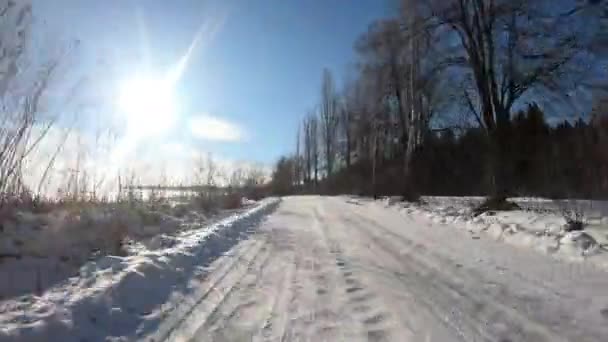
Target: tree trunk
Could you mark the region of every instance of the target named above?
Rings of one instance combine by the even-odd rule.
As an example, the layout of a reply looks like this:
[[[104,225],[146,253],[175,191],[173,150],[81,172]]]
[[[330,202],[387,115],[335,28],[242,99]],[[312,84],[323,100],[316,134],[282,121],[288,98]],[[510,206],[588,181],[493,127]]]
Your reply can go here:
[[[330,143],[331,145],[331,137],[327,136],[326,139],[326,165],[327,171],[326,178],[329,178],[333,170],[333,166],[332,149]]]
[[[409,65],[408,94],[408,106],[407,135],[407,140],[404,158],[404,184],[403,193],[404,199],[412,200],[416,198],[411,175],[411,164],[413,159],[413,155],[417,145],[420,133],[420,121],[421,117],[420,94],[416,86],[418,78],[420,66],[418,58],[418,44],[416,36],[409,39],[409,45],[411,56],[412,57]],[[415,32],[416,27],[413,28]]]
[[[378,195],[377,193],[376,180],[377,157],[378,147],[378,136],[377,131],[374,135],[373,149],[372,156],[372,194],[374,199],[377,199]]]
[[[349,169],[351,165],[351,135],[349,131],[349,128],[347,128],[346,137],[346,152],[345,154],[346,168]]]
[[[508,197],[512,192],[510,183],[510,179],[512,164],[510,160],[511,158],[511,154],[509,150],[510,122],[503,116],[501,119],[497,120],[496,128],[490,133],[490,144],[491,152],[490,157],[491,167],[490,169],[493,175],[492,190],[491,195],[494,197],[504,199]]]

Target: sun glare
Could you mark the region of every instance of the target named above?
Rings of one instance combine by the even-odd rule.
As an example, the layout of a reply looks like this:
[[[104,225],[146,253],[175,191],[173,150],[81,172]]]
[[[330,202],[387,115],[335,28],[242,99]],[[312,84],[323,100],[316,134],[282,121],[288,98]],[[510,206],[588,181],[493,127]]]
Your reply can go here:
[[[118,104],[121,111],[126,118],[129,133],[139,136],[147,136],[160,134],[169,129],[174,121],[176,113],[175,105],[172,92],[173,90],[170,82],[155,79],[137,78],[125,82],[120,86]]]

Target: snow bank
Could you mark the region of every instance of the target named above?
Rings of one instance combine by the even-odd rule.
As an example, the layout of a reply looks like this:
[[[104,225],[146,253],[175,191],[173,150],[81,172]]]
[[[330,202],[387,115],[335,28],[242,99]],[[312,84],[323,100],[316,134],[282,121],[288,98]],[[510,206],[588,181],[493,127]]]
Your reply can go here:
[[[89,260],[105,255],[128,255],[134,242],[142,243],[152,250],[155,245],[164,246],[159,241],[159,234],[174,233],[186,227],[189,222],[203,223],[207,218],[201,214],[194,215],[194,208],[186,208],[180,218],[173,215],[178,211],[170,206],[159,205],[85,204],[57,206],[48,211],[40,212],[33,212],[29,210],[14,210],[4,211],[0,218],[0,299],[17,296],[33,292],[40,293],[57,283],[77,273],[78,268]],[[127,240],[131,242],[131,246],[126,244]]]
[[[187,295],[191,281],[205,272],[205,266],[232,247],[249,229],[279,202],[275,199],[267,199],[248,210],[228,217],[210,226],[202,225],[196,229],[181,232],[174,236],[157,236],[143,243],[134,243],[130,251],[135,255],[123,256],[103,256],[94,261],[89,261],[80,268],[79,275],[59,283],[47,291],[38,295],[25,295],[0,302],[0,341],[64,341],[131,340],[155,330],[166,315],[177,306],[179,299]],[[45,263],[49,260],[31,258],[35,261]],[[163,231],[161,223],[155,232]],[[24,260],[18,260],[22,266]]]
[[[608,270],[608,226],[605,214],[606,203],[601,203],[594,201],[594,206],[589,206],[588,201],[568,201],[567,205],[594,209],[585,212],[588,221],[584,231],[567,232],[567,223],[561,213],[566,203],[557,203],[548,199],[525,198],[518,198],[510,199],[521,206],[524,210],[487,212],[477,216],[472,215],[472,209],[484,200],[480,197],[425,197],[422,204],[398,204],[399,210],[406,215],[414,215],[431,221],[436,224],[454,226],[470,233],[473,238],[479,238],[482,233],[489,238],[523,248],[530,248],[561,259],[571,261],[585,261],[596,265],[603,269]],[[386,198],[384,204],[396,207]]]
[[[241,200],[241,205],[244,206],[248,206],[255,205],[257,202],[254,200],[246,198],[247,197],[242,197]]]
[[[99,250],[116,253],[114,244],[126,237],[137,240],[173,231],[186,219],[180,219],[167,213],[144,207],[135,207],[116,205],[99,205],[73,209],[64,209],[60,208],[49,212],[37,213],[26,211],[18,211],[4,218],[0,224],[0,255],[20,257],[55,257],[69,260],[87,258],[92,250]]]

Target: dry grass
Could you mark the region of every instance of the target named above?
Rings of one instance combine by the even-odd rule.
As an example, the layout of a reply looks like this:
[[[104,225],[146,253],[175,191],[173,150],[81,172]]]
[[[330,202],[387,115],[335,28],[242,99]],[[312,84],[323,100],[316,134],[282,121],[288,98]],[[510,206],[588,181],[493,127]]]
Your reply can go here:
[[[222,210],[229,210],[238,209],[242,207],[242,201],[243,195],[237,192],[231,192],[227,193],[221,193],[217,194],[207,193],[199,193],[192,199],[196,206],[205,212],[209,212],[213,213]]]
[[[222,197],[221,208],[231,210],[238,209],[242,207],[242,196],[238,193],[231,193]]]

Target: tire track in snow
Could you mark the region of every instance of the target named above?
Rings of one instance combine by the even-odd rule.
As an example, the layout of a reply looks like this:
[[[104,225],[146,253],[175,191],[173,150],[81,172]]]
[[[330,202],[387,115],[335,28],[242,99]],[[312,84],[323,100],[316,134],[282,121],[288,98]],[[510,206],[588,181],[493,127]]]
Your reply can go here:
[[[226,254],[214,271],[209,273],[201,286],[199,298],[194,304],[190,305],[188,310],[182,312],[177,320],[165,321],[165,324],[160,326],[158,333],[146,339],[151,342],[160,341],[171,341],[177,339],[184,340],[183,336],[185,332],[189,331],[192,317],[195,313],[198,306],[206,300],[211,294],[215,292],[216,286],[227,277],[228,277],[236,266],[237,268],[239,263],[247,263],[252,256],[254,257],[260,247],[260,243],[255,241],[247,241],[242,245],[237,247],[234,254]],[[182,307],[186,304],[181,303]]]
[[[293,258],[293,253],[290,249],[295,245],[289,234],[283,234],[283,231],[271,230],[263,232],[267,240],[266,247],[267,255],[260,257],[260,261],[250,265],[245,274],[233,284],[230,291],[216,307],[207,321],[202,324],[195,334],[195,339],[205,341],[271,341],[279,339],[286,323],[285,318],[280,314],[285,312],[286,300],[291,288],[287,285],[292,278],[293,263],[289,261]]]
[[[260,332],[261,338],[266,341],[279,340],[283,340],[287,323],[289,317],[285,313],[291,289],[289,285],[292,281],[294,271],[293,256],[281,264],[284,268],[282,274],[282,278],[275,289],[277,294],[274,299],[269,315],[265,320]]]
[[[299,231],[295,238],[297,238],[297,242],[293,244],[294,254],[294,274],[291,280],[290,287],[290,295],[289,302],[287,306],[287,323],[281,341],[306,340],[310,340],[312,333],[316,328],[316,319],[318,315],[318,307],[315,299],[317,298],[319,290],[315,278],[315,268],[319,268],[318,267],[314,250],[318,248],[318,242],[314,233],[318,223],[314,215],[305,217],[311,219],[311,230]]]
[[[494,265],[502,265],[508,251],[495,257],[496,261],[487,265],[464,259],[478,254],[462,252],[469,246],[479,246],[469,241],[454,240],[462,244],[437,249],[444,240],[436,233],[416,227],[415,223],[379,209],[362,206],[352,207],[337,200],[318,197],[285,199],[283,204],[258,232],[235,248],[235,256],[220,261],[204,286],[217,286],[221,294],[209,296],[192,314],[198,340],[233,341],[516,341],[524,340],[559,341],[569,338],[578,341],[600,341],[601,326],[587,332],[570,319],[577,316],[560,316],[561,312],[544,314],[543,302],[555,298],[553,290],[550,297],[541,295],[545,288],[532,289],[537,284],[522,278],[521,283],[492,272]],[[570,324],[580,330],[569,331]],[[552,324],[563,323],[561,327]]]
[[[327,245],[320,233],[319,221],[314,213],[314,207],[306,209],[306,224],[305,229],[299,228],[291,230],[293,237],[296,242],[293,247],[294,251],[294,271],[290,289],[290,295],[286,311],[289,318],[286,325],[283,340],[288,341],[296,340],[317,341],[323,341],[346,340],[342,336],[343,332],[339,322],[342,321],[339,298],[335,294],[336,289],[335,272],[333,264],[333,258],[329,253]]]
[[[463,321],[462,311],[453,307],[449,310],[442,306],[443,303],[439,300],[440,296],[428,293],[432,280],[428,281],[428,287],[421,283],[406,283],[402,278],[400,281],[404,284],[407,291],[412,293],[412,297],[416,298],[416,304],[420,305],[439,321],[456,334],[461,341],[465,341],[476,340],[475,336],[483,338],[484,341],[491,341],[491,336],[478,329],[478,322]],[[389,254],[392,259],[404,264],[412,262],[404,257],[409,256],[404,253],[399,253],[389,252],[392,248],[363,228],[352,222],[348,222],[364,234],[367,241],[372,243],[376,248],[379,257]],[[416,271],[411,270],[398,272],[391,271],[392,276],[398,275],[409,276],[413,278],[418,278],[422,277],[423,273]],[[449,303],[453,300],[451,299],[444,301]],[[420,288],[425,288],[425,291],[421,291]],[[401,270],[406,266],[400,266]],[[383,261],[387,258],[381,258]]]
[[[314,212],[315,217],[319,224],[324,240],[329,248],[329,252],[333,257],[335,266],[337,267],[341,277],[340,284],[341,282],[340,290],[344,291],[348,301],[347,306],[349,313],[357,320],[365,334],[368,341],[387,341],[392,340],[391,327],[391,315],[379,301],[377,295],[366,286],[357,275],[342,251],[339,242],[331,237],[326,221],[324,219],[325,214],[321,208],[317,207]]]
[[[504,282],[504,278],[488,278],[488,274],[482,272],[478,269],[463,266],[450,258],[448,253],[441,253],[433,248],[433,240],[424,229],[416,231],[417,236],[423,234],[421,242],[415,242],[391,230],[372,218],[365,217],[358,213],[352,213],[356,217],[355,224],[365,222],[365,226],[372,227],[391,237],[385,241],[398,241],[404,245],[409,246],[412,252],[411,256],[421,267],[434,271],[437,276],[442,278],[452,291],[473,293],[474,303],[473,309],[493,312],[493,315],[482,315],[486,322],[500,319],[520,322],[530,330],[546,336],[558,336],[563,340],[564,336],[577,341],[588,341],[603,340],[602,336],[598,331],[594,338],[589,330],[581,329],[580,323],[570,315],[570,307],[553,307],[549,309],[547,305],[554,304],[554,300],[561,301],[565,297],[573,297],[562,293],[568,289],[558,289],[528,276],[516,270],[514,276],[517,280],[517,288],[510,287],[508,282]],[[549,299],[538,297],[538,293],[552,295]]]
[[[429,263],[428,256],[435,257],[423,246],[396,234],[378,224],[356,213],[357,220],[345,217],[344,220],[366,234],[370,240],[377,245],[381,251],[391,255],[394,260],[404,260],[401,264],[404,271],[394,273],[410,289],[432,291],[434,299],[428,298],[429,293],[421,292],[418,297],[427,302],[427,307],[439,317],[445,317],[444,313],[452,306],[452,319],[458,320],[453,324],[449,319],[445,322],[461,333],[461,337],[465,340],[478,336],[486,340],[493,340],[498,336],[506,340],[563,341],[563,337],[554,333],[541,324],[522,314],[506,304],[478,291],[473,294],[467,290],[465,280],[445,267],[439,268],[435,265]],[[389,239],[380,237],[367,226],[360,222],[366,222],[375,229],[392,237]],[[407,247],[399,252],[395,250],[395,239]],[[485,284],[484,280],[479,278],[474,274],[467,273],[468,277],[472,275],[476,283]],[[439,260],[438,264],[442,266],[450,265],[446,260]],[[468,327],[468,332],[461,330],[464,326]],[[437,310],[436,306],[443,306],[443,310]],[[503,291],[503,299],[509,294]],[[421,255],[427,256],[426,260]]]
[[[236,254],[236,256],[232,261],[227,263],[217,271],[210,274],[211,278],[201,286],[204,288],[202,295],[195,305],[183,315],[181,320],[174,323],[162,341],[185,341],[191,338],[199,327],[199,323],[206,320],[216,306],[206,304],[221,301],[224,295],[220,288],[230,289],[229,285],[223,283],[233,284],[232,278],[240,273],[244,272],[243,268],[247,268],[255,261],[266,242],[260,240],[249,242],[250,245],[246,250]],[[217,298],[211,298],[215,294]],[[155,341],[155,339],[150,339],[150,341]]]
[[[259,305],[258,301],[260,297],[254,296],[247,298],[243,295],[248,293],[247,288],[251,289],[257,285],[264,274],[264,270],[268,265],[271,259],[273,252],[269,244],[265,242],[260,251],[248,265],[245,272],[239,276],[237,280],[229,285],[227,291],[225,291],[221,299],[215,306],[212,312],[201,323],[200,328],[194,333],[198,341],[206,339],[201,336],[206,336],[209,341],[230,341],[234,339],[228,334],[236,334],[236,329],[228,329],[227,326],[242,312],[254,306]],[[247,335],[248,331],[238,331],[238,336],[243,337]],[[231,302],[236,302],[235,307],[230,307]],[[246,280],[249,275],[252,279]]]

